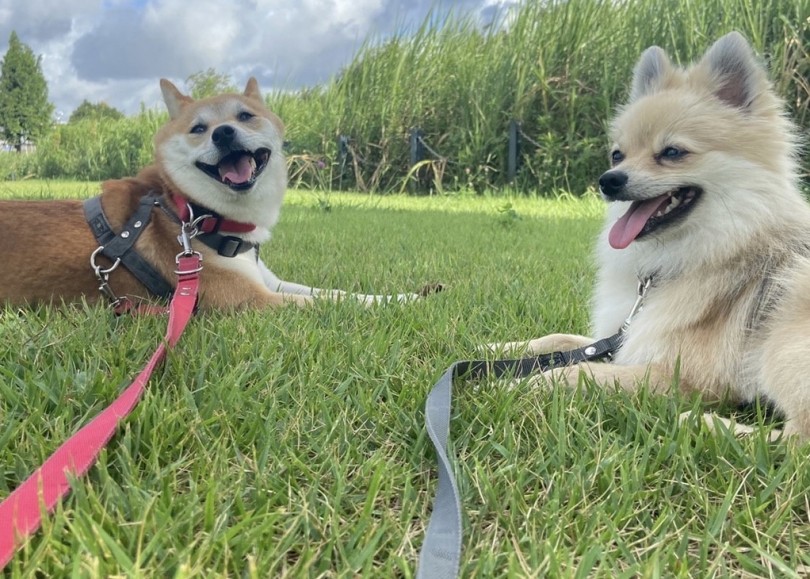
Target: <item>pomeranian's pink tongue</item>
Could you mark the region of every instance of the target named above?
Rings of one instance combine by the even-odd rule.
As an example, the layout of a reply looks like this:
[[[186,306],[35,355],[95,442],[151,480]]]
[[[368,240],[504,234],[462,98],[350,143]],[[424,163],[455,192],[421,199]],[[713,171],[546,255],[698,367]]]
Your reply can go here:
[[[253,174],[253,167],[250,155],[244,154],[238,157],[235,162],[230,159],[226,159],[221,162],[218,167],[220,176],[223,181],[227,181],[234,184],[241,184],[250,180]]]
[[[667,194],[645,201],[634,201],[626,213],[614,224],[609,233],[608,239],[611,246],[615,249],[625,249],[638,236],[651,216],[670,201],[670,196]]]

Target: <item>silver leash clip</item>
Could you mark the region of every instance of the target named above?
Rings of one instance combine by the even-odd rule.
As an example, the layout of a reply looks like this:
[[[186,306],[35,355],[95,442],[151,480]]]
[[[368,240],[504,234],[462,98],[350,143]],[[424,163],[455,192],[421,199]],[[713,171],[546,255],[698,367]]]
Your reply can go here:
[[[109,284],[109,274],[115,270],[121,263],[121,258],[117,258],[113,264],[107,268],[102,268],[96,261],[96,257],[104,250],[104,246],[99,246],[91,255],[90,260],[90,264],[99,282],[98,290],[109,300],[111,306],[115,308],[121,304],[122,299],[115,294]]]
[[[175,262],[179,265],[181,257],[198,256],[200,263],[202,260],[202,254],[194,250],[191,245],[191,240],[200,233],[199,225],[202,221],[211,216],[205,215],[195,218],[192,207],[188,205],[189,222],[181,222],[180,234],[176,237],[183,250],[175,256]],[[201,266],[190,271],[175,270],[176,274],[180,275],[193,273],[197,273],[202,270]]]
[[[619,334],[624,334],[627,330],[636,314],[642,309],[644,300],[652,282],[652,277],[648,277],[643,280],[639,278],[636,300],[629,313],[619,330]]]
[[[199,225],[206,219],[213,217],[209,214],[205,214],[195,218],[191,205],[187,205],[188,215],[188,221],[181,222],[181,229],[180,233],[177,237],[178,243],[182,246],[183,250],[177,257],[194,255],[199,253],[193,250],[191,244],[191,240],[197,236],[200,232]]]

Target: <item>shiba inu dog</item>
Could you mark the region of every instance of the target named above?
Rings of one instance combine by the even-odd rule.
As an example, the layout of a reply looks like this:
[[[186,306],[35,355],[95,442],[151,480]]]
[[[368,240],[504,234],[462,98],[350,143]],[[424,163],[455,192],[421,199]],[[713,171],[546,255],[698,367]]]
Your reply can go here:
[[[344,292],[312,288],[278,279],[258,257],[258,244],[267,240],[278,219],[288,177],[282,149],[284,128],[281,120],[266,108],[255,79],[250,78],[243,94],[227,94],[196,101],[184,95],[167,79],[160,82],[170,119],[155,136],[155,162],[134,177],[104,182],[100,196],[90,201],[0,201],[0,241],[8,273],[0,281],[0,302],[16,304],[99,299],[99,289],[113,301],[168,297],[173,289],[181,221],[188,223],[192,249],[203,256],[199,306],[207,309],[268,307],[291,303],[305,305],[318,295],[337,300]],[[412,293],[388,296],[351,294],[354,298],[370,303],[418,297]]]
[[[664,51],[656,46],[645,50],[635,68],[629,99],[610,125],[610,169],[599,177],[600,191],[608,203],[607,222],[596,247],[598,275],[592,303],[592,331],[599,338],[615,334],[633,306],[640,280],[650,284],[640,311],[634,316],[611,363],[592,363],[555,369],[534,381],[545,384],[549,378],[576,384],[581,371],[593,382],[634,390],[643,382],[656,391],[666,391],[675,384],[684,392],[698,392],[706,399],[725,397],[741,402],[767,398],[785,418],[785,433],[810,438],[810,207],[799,191],[797,175],[797,133],[747,41],[736,32],[718,39],[698,62],[685,69],[673,66]],[[505,346],[537,352],[571,349],[593,342],[591,338],[560,334]]]

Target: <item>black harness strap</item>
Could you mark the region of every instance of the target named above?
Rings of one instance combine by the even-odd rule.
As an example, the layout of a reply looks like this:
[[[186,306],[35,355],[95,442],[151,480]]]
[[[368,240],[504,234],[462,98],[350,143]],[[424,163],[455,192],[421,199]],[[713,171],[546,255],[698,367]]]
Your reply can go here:
[[[215,251],[222,256],[231,258],[235,256],[258,248],[258,244],[246,241],[239,237],[219,234],[220,233],[199,233],[196,238],[201,242]]]
[[[137,209],[118,234],[114,232],[102,208],[100,195],[84,201],[84,211],[87,222],[97,241],[102,248],[101,253],[114,262],[118,259],[150,292],[156,296],[168,299],[172,297],[173,287],[161,275],[158,271],[134,250],[134,245],[140,235],[146,228],[151,218],[152,209],[156,206],[161,206],[160,196],[146,195],[141,200]]]

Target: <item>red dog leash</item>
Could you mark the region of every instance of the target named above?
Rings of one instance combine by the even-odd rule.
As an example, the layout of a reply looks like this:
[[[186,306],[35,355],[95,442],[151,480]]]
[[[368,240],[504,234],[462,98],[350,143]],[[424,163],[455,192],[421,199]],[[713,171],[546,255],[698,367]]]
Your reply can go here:
[[[197,299],[202,256],[190,250],[187,237],[183,234],[185,251],[177,256],[177,268],[178,281],[169,309],[168,327],[165,338],[146,365],[130,386],[108,407],[70,438],[45,461],[41,467],[0,503],[0,572],[8,564],[17,549],[25,539],[37,531],[41,524],[43,511],[52,512],[61,498],[69,492],[70,486],[68,476],[77,477],[86,473],[114,434],[120,421],[127,417],[138,403],[147,383],[153,372],[165,357],[167,349],[175,345],[193,314]]]

